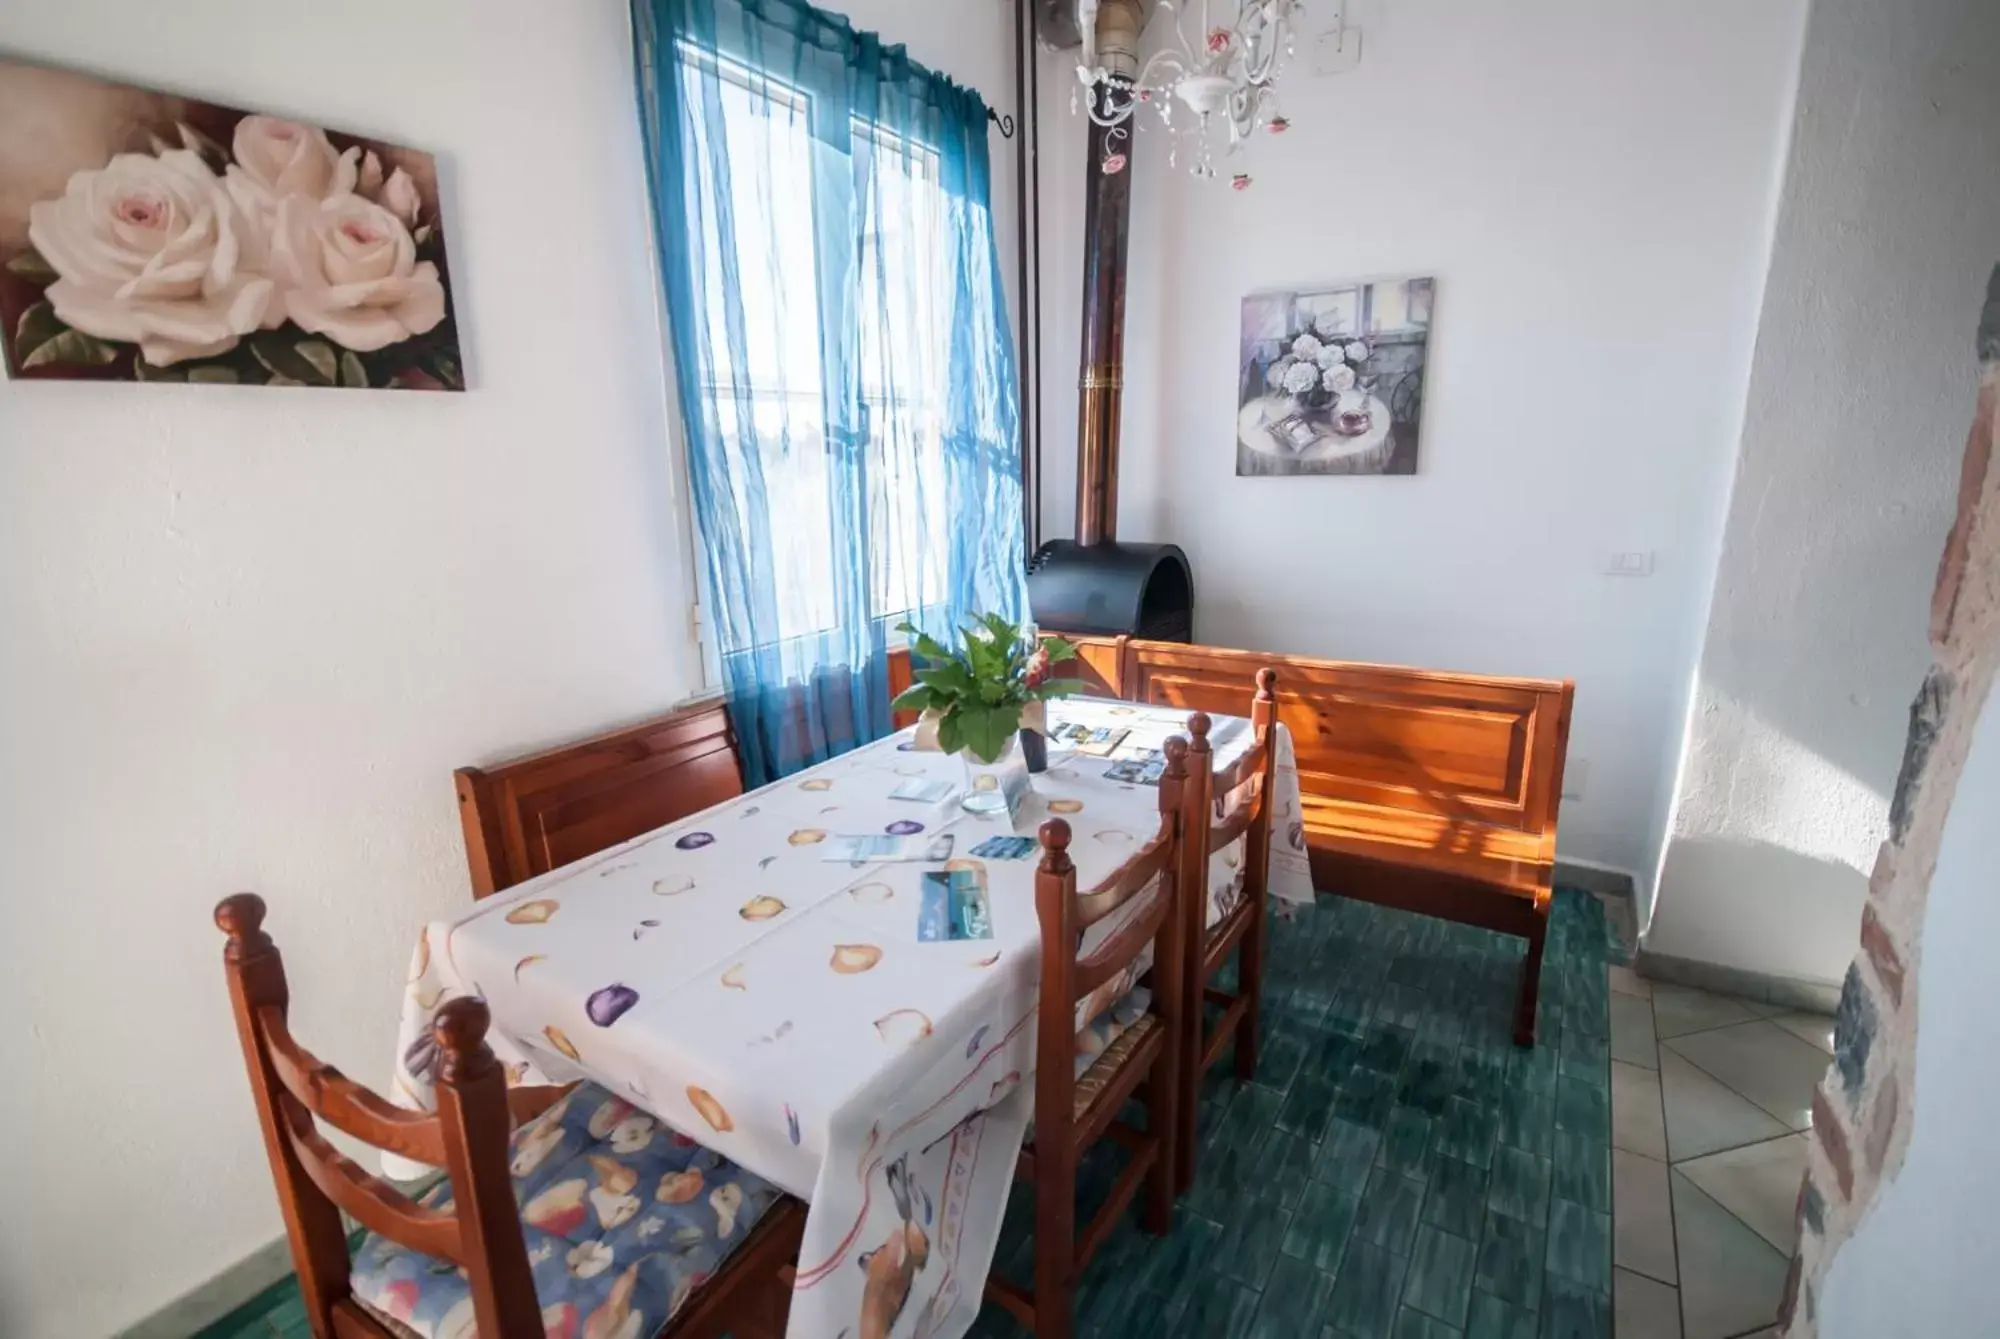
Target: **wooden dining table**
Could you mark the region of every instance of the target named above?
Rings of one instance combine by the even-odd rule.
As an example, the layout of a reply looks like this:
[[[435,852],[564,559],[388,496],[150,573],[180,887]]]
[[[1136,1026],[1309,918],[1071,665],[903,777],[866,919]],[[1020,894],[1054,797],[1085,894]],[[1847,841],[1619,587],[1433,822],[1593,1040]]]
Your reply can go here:
[[[913,731],[901,732],[521,885],[423,928],[408,976],[394,1074],[399,1099],[425,1109],[433,1103],[429,1020],[448,998],[483,996],[492,1014],[491,1042],[516,1083],[589,1080],[810,1203],[789,1325],[788,1339],[867,1339],[861,1316],[872,1263],[902,1271],[910,1287],[893,1335],[955,1339],[975,1318],[1030,1115],[1040,938],[1033,893],[1039,847],[1001,859],[987,838],[1032,835],[1050,815],[1070,822],[1080,889],[1106,883],[1159,825],[1157,790],[1118,766],[1185,729],[1184,711],[1078,697],[1051,703],[1050,724],[1126,732],[1110,757],[1056,747],[1015,815],[979,816],[959,806],[965,769],[959,758],[917,748]],[[1280,728],[1269,891],[1289,903],[1312,899],[1291,743]],[[955,939],[921,927],[926,873],[958,871],[985,887],[991,937]],[[828,859],[845,837],[882,835],[951,840],[945,860]],[[1240,897],[1241,849],[1214,852],[1208,890],[1211,924]],[[1249,722],[1221,716],[1210,733],[1220,767],[1250,744]],[[1081,1025],[1132,985],[1117,980],[1079,1010]],[[939,799],[906,799],[926,782],[951,784]],[[423,1170],[403,1163],[384,1170],[403,1177]],[[1092,933],[1116,933],[1115,914]]]

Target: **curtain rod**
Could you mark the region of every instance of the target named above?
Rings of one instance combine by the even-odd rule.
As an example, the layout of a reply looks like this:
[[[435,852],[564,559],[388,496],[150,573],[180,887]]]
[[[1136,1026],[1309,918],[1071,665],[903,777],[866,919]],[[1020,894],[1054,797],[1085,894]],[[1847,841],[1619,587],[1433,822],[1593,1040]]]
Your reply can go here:
[[[1013,116],[1004,115],[989,107],[987,111],[987,119],[999,129],[999,133],[1006,139],[1014,139],[1016,132],[1016,122]]]

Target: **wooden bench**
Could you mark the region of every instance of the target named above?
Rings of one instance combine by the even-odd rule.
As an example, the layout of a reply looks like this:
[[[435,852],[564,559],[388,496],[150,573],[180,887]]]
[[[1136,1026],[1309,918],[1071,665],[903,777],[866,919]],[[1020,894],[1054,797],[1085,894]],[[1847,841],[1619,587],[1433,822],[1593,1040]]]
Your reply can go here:
[[[1095,692],[1134,701],[1241,715],[1255,691],[1255,670],[1268,664],[1278,672],[1279,718],[1293,736],[1314,883],[1320,889],[1522,936],[1529,942],[1515,1021],[1515,1041],[1532,1045],[1546,920],[1553,883],[1557,822],[1573,695],[1573,683],[1441,672],[1120,638],[1077,638],[1080,654],[1074,670]]]

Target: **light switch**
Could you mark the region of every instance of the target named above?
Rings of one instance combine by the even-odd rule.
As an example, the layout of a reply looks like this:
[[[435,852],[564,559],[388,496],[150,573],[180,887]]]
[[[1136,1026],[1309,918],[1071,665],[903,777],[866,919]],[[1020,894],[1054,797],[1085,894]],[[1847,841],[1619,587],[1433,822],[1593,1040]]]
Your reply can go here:
[[[1622,577],[1650,577],[1654,570],[1654,553],[1650,551],[1624,551],[1606,554],[1602,562],[1601,570],[1604,575]]]

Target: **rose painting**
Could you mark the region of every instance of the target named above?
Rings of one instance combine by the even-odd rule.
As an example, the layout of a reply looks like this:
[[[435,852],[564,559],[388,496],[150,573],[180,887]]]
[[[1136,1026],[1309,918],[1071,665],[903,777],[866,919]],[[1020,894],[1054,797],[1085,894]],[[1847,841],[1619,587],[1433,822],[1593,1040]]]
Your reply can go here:
[[[1414,474],[1435,287],[1431,278],[1405,278],[1251,295],[1243,301],[1238,371],[1237,472],[1240,476]]]
[[[439,390],[464,390],[434,159],[428,154],[279,117],[257,114],[0,59],[0,348],[13,378]]]

